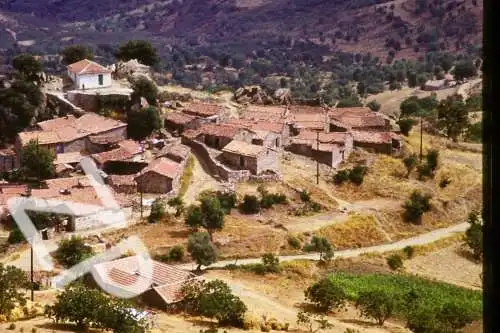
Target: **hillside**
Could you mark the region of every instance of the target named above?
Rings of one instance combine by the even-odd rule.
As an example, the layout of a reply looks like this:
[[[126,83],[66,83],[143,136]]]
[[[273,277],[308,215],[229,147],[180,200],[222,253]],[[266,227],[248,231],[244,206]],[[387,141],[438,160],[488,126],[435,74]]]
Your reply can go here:
[[[215,46],[233,51],[248,52],[254,50],[256,45],[267,45],[271,48],[274,43],[291,45],[300,40],[307,40],[332,51],[367,52],[385,58],[391,49],[397,57],[413,58],[430,50],[442,50],[451,51],[464,50],[468,44],[479,44],[481,40],[482,18],[482,2],[475,0],[396,0],[392,1],[378,0],[209,0],[160,1],[144,0],[125,1],[105,0],[94,2],[77,0],[10,0],[0,4],[0,25],[3,37],[7,28],[15,32],[17,40],[35,40],[40,44],[67,41],[72,38],[83,41],[114,43],[130,37],[130,32],[134,32],[134,37],[143,36],[155,41],[159,45],[170,44],[195,47]],[[4,49],[8,46],[2,37]]]

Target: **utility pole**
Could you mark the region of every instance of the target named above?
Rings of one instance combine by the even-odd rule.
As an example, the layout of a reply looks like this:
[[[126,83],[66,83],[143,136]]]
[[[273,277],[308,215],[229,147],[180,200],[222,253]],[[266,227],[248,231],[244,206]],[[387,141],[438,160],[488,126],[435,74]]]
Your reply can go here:
[[[420,125],[421,129],[420,134],[420,163],[422,163],[423,157],[423,119],[421,114],[420,117]]]
[[[30,249],[30,278],[31,284],[30,282],[31,296],[31,301],[34,302],[34,262],[33,243],[35,238],[33,237],[30,243],[31,244]],[[27,198],[31,197],[31,190],[28,186],[26,193]]]
[[[141,220],[143,217],[143,197],[142,186],[138,186],[140,187],[140,206]]]
[[[317,158],[317,167],[316,182],[318,186],[319,184],[319,155],[318,153],[316,160]],[[319,132],[317,132],[317,151],[319,154]]]

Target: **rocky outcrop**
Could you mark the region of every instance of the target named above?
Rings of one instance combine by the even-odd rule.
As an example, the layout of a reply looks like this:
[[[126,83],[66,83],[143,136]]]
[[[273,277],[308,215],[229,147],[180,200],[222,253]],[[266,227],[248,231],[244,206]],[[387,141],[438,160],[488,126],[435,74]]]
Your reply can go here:
[[[235,101],[239,103],[264,104],[274,104],[273,98],[268,95],[260,86],[249,86],[240,88],[235,92],[234,97]]]

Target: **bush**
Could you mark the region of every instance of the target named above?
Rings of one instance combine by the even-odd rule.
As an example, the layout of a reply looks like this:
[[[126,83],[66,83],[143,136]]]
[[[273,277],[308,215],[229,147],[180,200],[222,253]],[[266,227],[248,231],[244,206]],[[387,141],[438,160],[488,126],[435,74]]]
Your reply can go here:
[[[382,326],[387,319],[391,317],[396,307],[396,300],[383,290],[379,288],[378,290],[364,291],[360,292],[356,303],[356,307],[360,310],[361,316],[374,319],[378,325]]]
[[[408,118],[401,118],[397,123],[399,126],[401,132],[404,136],[408,136],[413,127],[417,122],[415,120]]]
[[[8,240],[7,240],[9,244],[17,244],[25,241],[25,239],[24,235],[20,229],[16,227],[9,233]]]
[[[309,191],[305,190],[303,190],[300,194],[300,199],[304,202],[310,202],[311,200],[311,196]]]
[[[217,257],[217,251],[215,247],[211,241],[208,233],[202,233],[198,232],[190,235],[188,239],[188,244],[187,249],[191,256],[196,262],[198,266],[197,269],[199,271],[202,265],[208,266],[216,261]]]
[[[228,214],[232,211],[230,210],[235,207],[237,200],[236,193],[232,192],[217,192],[216,194],[219,201],[222,209],[224,210],[226,214]]]
[[[176,217],[178,217],[183,213],[184,209],[184,202],[182,198],[183,197],[178,196],[173,198],[172,198],[166,203],[170,206],[176,208],[175,218]]]
[[[333,180],[336,185],[340,185],[349,180],[349,170],[340,170],[334,175]]]
[[[301,247],[301,243],[299,239],[297,237],[293,236],[290,235],[287,240],[288,244],[294,249],[300,249]]]
[[[16,328],[16,324],[15,323],[11,323],[8,328],[10,330],[15,330]]]
[[[255,195],[247,195],[249,194],[245,195],[242,203],[240,207],[241,212],[245,214],[255,214],[259,212],[260,210],[260,203],[258,199]]]
[[[94,254],[92,247],[86,245],[83,239],[77,236],[73,236],[69,239],[64,239],[59,242],[58,247],[55,253],[55,257],[57,261],[66,267],[71,267],[93,256]]]
[[[407,175],[405,176],[409,177],[412,171],[417,167],[418,163],[418,158],[416,154],[412,154],[403,159],[403,162],[407,170]]]
[[[184,256],[184,249],[182,246],[178,245],[170,249],[168,256],[169,261],[175,261],[179,262],[183,260]]]
[[[483,253],[483,226],[480,220],[479,212],[473,210],[469,215],[468,220],[470,227],[466,231],[465,238],[465,242],[472,251],[474,258],[478,260],[482,259]]]
[[[367,167],[365,166],[355,166],[350,172],[349,174],[349,178],[351,182],[357,185],[361,185],[364,179],[365,173],[366,175]]]
[[[411,259],[414,255],[415,250],[414,247],[410,246],[407,246],[403,248],[403,251],[406,255],[408,259]]]
[[[431,207],[430,202],[431,196],[428,194],[423,194],[418,191],[414,191],[410,196],[409,200],[407,200],[403,206],[405,210],[404,215],[405,220],[414,223],[420,223],[423,213],[430,211]]]
[[[305,298],[314,305],[322,312],[328,312],[334,310],[338,310],[342,309],[345,305],[347,296],[342,288],[332,283],[329,279],[325,278],[315,283],[306,289],[305,294]]]
[[[148,222],[151,223],[156,223],[162,220],[166,215],[165,205],[164,201],[160,198],[156,198],[153,202],[151,206],[151,209],[150,214],[148,218]]]
[[[264,266],[267,272],[274,273],[280,272],[281,270],[279,264],[279,258],[273,254],[271,253],[267,253],[263,255],[262,260]]]
[[[427,166],[433,175],[438,166],[439,158],[439,151],[435,150],[436,149],[432,149],[428,151],[426,156]]]
[[[367,105],[371,110],[376,112],[380,110],[381,106],[382,105],[375,100],[372,101],[367,104]]]
[[[398,270],[403,267],[403,261],[400,255],[395,254],[390,256],[387,259],[387,263],[392,270]]]
[[[278,194],[263,192],[260,204],[262,208],[266,208],[264,209],[270,208],[275,204],[286,204],[287,202],[287,198],[285,194],[281,194],[281,193]]]
[[[445,188],[451,183],[451,179],[448,177],[444,177],[444,178],[440,180],[439,185],[440,188]]]
[[[309,252],[319,252],[320,254],[320,260],[328,261],[332,259],[334,255],[334,249],[330,242],[325,238],[323,237],[313,236],[310,244],[306,244],[303,249],[304,251]]]

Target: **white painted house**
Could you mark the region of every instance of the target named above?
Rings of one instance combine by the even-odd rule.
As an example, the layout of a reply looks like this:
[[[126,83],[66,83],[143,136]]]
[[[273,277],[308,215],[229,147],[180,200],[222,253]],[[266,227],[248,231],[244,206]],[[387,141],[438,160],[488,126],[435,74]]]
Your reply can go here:
[[[76,89],[90,89],[110,87],[112,84],[112,80],[111,75],[112,71],[101,65],[95,62],[85,59],[74,63],[67,66],[68,75],[73,81]]]

